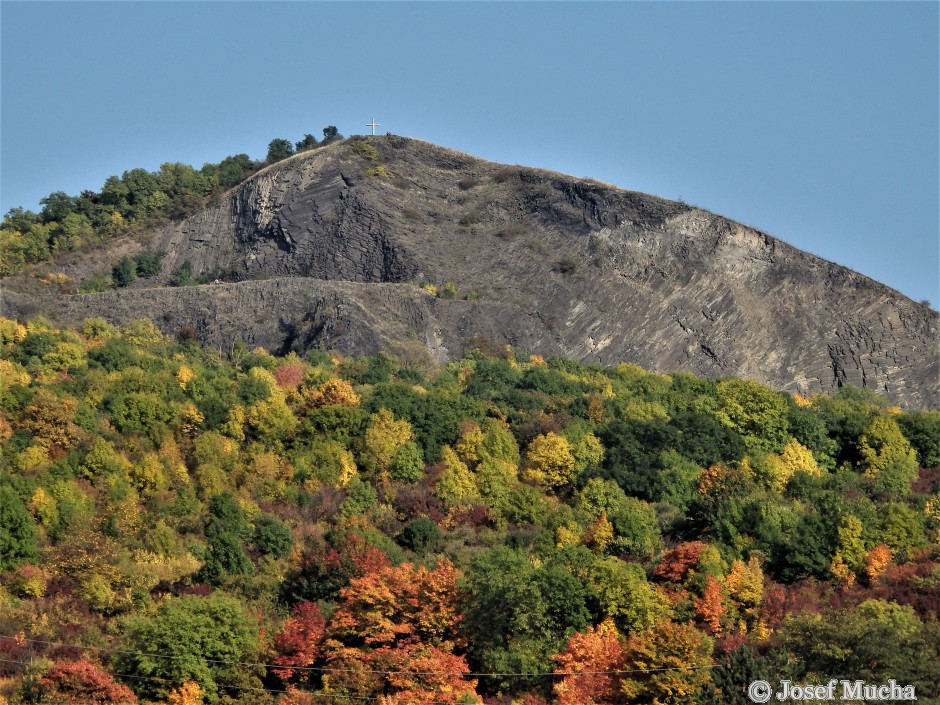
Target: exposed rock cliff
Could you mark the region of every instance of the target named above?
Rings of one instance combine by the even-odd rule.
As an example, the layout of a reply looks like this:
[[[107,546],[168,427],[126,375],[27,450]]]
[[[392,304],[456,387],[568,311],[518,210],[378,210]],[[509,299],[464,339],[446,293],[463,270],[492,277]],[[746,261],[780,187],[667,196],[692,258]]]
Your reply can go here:
[[[606,363],[629,361],[660,372],[683,370],[706,376],[742,375],[788,391],[831,392],[843,383],[874,388],[910,408],[938,405],[938,314],[882,284],[735,222],[686,205],[541,170],[498,165],[415,140],[379,136],[365,140],[380,153],[376,161],[360,156],[350,143],[334,144],[271,166],[193,217],[151,233],[148,248],[167,252],[160,277],[105,294],[47,298],[6,288],[1,307],[5,315],[40,310],[63,323],[97,315],[118,321],[147,315],[170,334],[190,327],[205,341],[227,349],[237,339],[278,350],[322,347],[363,355],[385,349],[407,356],[445,361],[482,336],[535,352]],[[182,288],[161,287],[185,261],[195,274],[218,276],[231,283]],[[434,298],[415,284],[453,282],[460,298],[473,291],[472,300]],[[98,267],[109,268],[112,254],[99,255]],[[89,263],[71,265],[87,276]],[[379,163],[392,177],[373,174]]]

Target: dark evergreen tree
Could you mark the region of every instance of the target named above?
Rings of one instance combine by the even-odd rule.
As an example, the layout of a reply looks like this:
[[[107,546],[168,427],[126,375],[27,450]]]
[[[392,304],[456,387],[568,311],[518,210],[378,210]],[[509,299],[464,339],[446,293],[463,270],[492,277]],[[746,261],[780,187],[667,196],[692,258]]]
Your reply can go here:
[[[14,568],[28,560],[34,560],[38,557],[37,542],[37,530],[33,519],[16,491],[8,485],[2,485],[0,489],[0,571]]]
[[[294,152],[292,144],[287,139],[275,138],[269,144],[266,159],[270,164],[284,159],[292,155]]]

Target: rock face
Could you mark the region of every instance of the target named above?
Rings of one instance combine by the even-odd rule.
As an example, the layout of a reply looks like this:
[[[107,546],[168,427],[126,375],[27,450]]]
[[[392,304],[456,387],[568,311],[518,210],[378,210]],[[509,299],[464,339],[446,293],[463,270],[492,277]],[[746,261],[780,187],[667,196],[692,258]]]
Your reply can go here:
[[[100,315],[114,321],[150,316],[169,334],[190,328],[205,342],[227,349],[237,340],[282,351],[315,347],[362,355],[387,350],[410,359],[447,360],[486,339],[544,355],[559,355],[607,364],[628,361],[656,371],[687,371],[710,377],[736,374],[796,393],[831,392],[845,383],[872,388],[911,408],[938,406],[938,314],[882,284],[740,224],[690,206],[540,170],[494,164],[419,141],[393,137],[364,138],[379,154],[370,160],[351,142],[333,144],[272,165],[193,217],[151,233],[147,244],[122,244],[167,252],[160,277],[104,294],[48,298],[7,290],[0,305],[5,316],[38,310],[62,323]],[[182,288],[163,286],[185,261],[196,275],[222,278],[228,283]],[[437,298],[417,287],[420,282],[455,285],[457,299]],[[97,265],[73,264],[73,276],[108,268],[113,254],[98,254]]]

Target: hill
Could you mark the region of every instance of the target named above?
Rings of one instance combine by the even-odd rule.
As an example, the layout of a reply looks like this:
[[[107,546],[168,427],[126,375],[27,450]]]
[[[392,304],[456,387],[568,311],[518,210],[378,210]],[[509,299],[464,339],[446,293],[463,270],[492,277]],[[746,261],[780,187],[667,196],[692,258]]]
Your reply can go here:
[[[373,136],[335,143],[273,164],[186,219],[98,249],[64,256],[44,269],[80,281],[108,272],[118,256],[145,251],[166,253],[158,275],[117,290],[82,296],[48,295],[30,276],[6,279],[0,313],[16,318],[41,313],[62,325],[101,315],[115,322],[150,317],[168,334],[194,334],[203,342],[229,351],[236,341],[281,352],[314,348],[369,355],[385,350],[408,359],[444,362],[473,347],[510,345],[546,356],[558,355],[607,365],[625,360],[655,371],[686,371],[713,378],[737,374],[792,393],[830,393],[846,384],[870,388],[911,409],[938,405],[938,313],[862,275],[799,250],[765,233],[691,206],[538,169],[499,165],[413,139]],[[220,283],[191,287],[167,286],[199,278]]]

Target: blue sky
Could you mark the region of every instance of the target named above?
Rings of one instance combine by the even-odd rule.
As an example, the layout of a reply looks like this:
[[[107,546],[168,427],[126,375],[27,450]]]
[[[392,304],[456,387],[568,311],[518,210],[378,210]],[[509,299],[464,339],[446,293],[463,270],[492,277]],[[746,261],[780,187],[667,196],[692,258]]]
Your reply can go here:
[[[243,151],[260,160],[273,137],[296,139],[334,123],[344,134],[365,133],[373,116],[387,129],[498,161],[548,168],[670,198],[678,198],[745,223],[888,284],[915,299],[940,300],[940,178],[938,172],[940,21],[937,2],[636,2],[411,3],[215,2],[4,2],[0,6],[1,117],[0,207],[33,207],[49,192],[98,189],[107,176],[175,160],[198,165]]]

